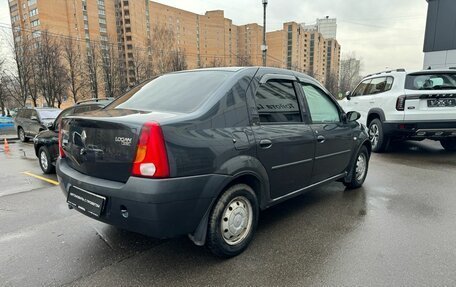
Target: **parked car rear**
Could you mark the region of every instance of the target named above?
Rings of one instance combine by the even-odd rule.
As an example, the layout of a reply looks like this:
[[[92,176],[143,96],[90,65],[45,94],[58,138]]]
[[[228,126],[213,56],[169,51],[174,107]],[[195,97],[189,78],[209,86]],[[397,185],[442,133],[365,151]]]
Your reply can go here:
[[[366,178],[371,148],[366,129],[355,121],[360,117],[358,112],[345,113],[326,89],[313,79],[303,74],[281,69],[250,67],[246,68],[224,68],[179,72],[161,76],[132,90],[102,110],[79,116],[64,117],[60,131],[59,158],[56,165],[60,186],[70,207],[92,218],[136,232],[159,238],[168,238],[187,234],[196,245],[207,245],[214,254],[224,257],[234,256],[245,250],[251,241],[258,221],[259,211],[329,182],[339,180],[349,188],[359,188]]]

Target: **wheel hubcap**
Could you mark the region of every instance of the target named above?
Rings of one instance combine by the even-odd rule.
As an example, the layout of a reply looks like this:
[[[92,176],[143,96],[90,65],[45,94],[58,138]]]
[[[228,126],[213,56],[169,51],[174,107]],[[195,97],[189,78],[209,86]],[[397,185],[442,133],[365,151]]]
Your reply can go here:
[[[239,243],[247,237],[250,231],[252,224],[252,207],[250,202],[246,197],[241,196],[235,198],[228,204],[223,213],[221,220],[221,231],[225,242],[230,245],[234,245]]]
[[[20,138],[22,142],[25,138],[25,135],[23,130],[21,129],[19,133],[20,133]]]
[[[367,168],[367,160],[365,155],[364,154],[360,154],[358,157],[356,167],[356,179],[359,181],[363,179],[365,175]]]
[[[369,130],[369,138],[373,147],[376,147],[378,143],[379,139],[379,129],[377,125],[376,124],[372,124]]]
[[[48,162],[47,157],[44,151],[42,151],[40,155],[40,159],[41,165],[43,168],[43,169],[47,170],[48,166]]]

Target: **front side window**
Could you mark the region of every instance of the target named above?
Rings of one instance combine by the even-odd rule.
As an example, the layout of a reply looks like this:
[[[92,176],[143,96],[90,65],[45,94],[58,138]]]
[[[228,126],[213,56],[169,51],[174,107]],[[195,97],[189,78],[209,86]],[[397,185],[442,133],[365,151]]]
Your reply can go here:
[[[255,100],[261,123],[291,123],[302,122],[302,118],[296,93],[293,86],[293,82],[289,81],[268,81],[267,83],[260,85],[255,96]]]
[[[363,81],[362,81],[355,90],[352,95],[353,97],[357,96],[361,96],[365,94],[365,91],[371,81],[371,79]]]
[[[311,116],[313,123],[336,123],[340,122],[340,116],[339,111],[335,103],[329,98],[330,96],[326,94],[321,90],[311,85],[303,84],[302,85],[305,96],[307,102],[309,107],[309,112]]]

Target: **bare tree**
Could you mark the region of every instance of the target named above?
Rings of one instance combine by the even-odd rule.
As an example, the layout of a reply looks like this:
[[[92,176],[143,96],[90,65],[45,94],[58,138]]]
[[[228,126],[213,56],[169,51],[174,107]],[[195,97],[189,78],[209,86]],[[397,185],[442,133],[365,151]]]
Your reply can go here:
[[[134,85],[136,85],[144,81],[144,80],[152,78],[153,74],[153,64],[149,55],[149,50],[138,46],[133,46],[133,57],[129,60],[133,63],[133,67],[135,75],[135,81]]]
[[[328,73],[326,77],[325,87],[326,87],[333,96],[338,97],[339,89],[339,80],[336,73]]]
[[[252,66],[251,56],[244,54],[237,56],[238,64],[240,66]]]
[[[66,75],[65,69],[62,64],[61,50],[58,42],[56,38],[49,34],[47,30],[41,31],[40,37],[36,39],[35,52],[36,52],[35,61],[36,65],[35,74],[35,80],[34,84],[37,86],[39,93],[46,102],[47,106],[53,107],[57,104],[59,108],[63,100],[65,91]]]
[[[70,37],[63,39],[62,44],[62,57],[67,68],[66,71],[67,75],[66,77],[68,89],[71,95],[74,103],[76,103],[81,100],[84,96],[85,75],[83,62],[80,45],[73,40],[74,39]]]
[[[1,115],[4,116],[6,115],[5,111],[6,109],[6,105],[8,98],[8,94],[6,88],[7,83],[6,76],[4,72],[4,69],[5,59],[0,59],[0,103]]]
[[[175,51],[176,47],[176,40],[175,35],[173,30],[168,27],[164,25],[157,25],[153,27],[152,38],[152,44],[153,64],[154,70],[156,74],[162,74],[168,72],[172,70],[171,63],[172,65],[172,51]]]
[[[340,76],[340,84],[339,89],[344,93],[348,91],[352,91],[361,79],[361,75],[360,75],[362,63],[361,59],[357,59],[355,53],[347,54],[341,61]]]
[[[13,37],[8,37],[9,46],[13,53],[13,58],[15,70],[5,72],[6,82],[5,88],[10,97],[14,99],[20,106],[25,106],[30,94],[30,88],[32,85],[34,69],[33,64],[33,44],[29,37],[25,37],[20,31],[13,28]]]
[[[223,59],[218,57],[214,57],[208,64],[207,66],[210,67],[222,67],[223,65]]]
[[[100,50],[101,62],[101,66],[104,82],[105,89],[105,93],[107,97],[117,97],[121,95],[122,91],[122,80],[123,74],[121,73],[120,64],[119,53],[115,44],[107,43],[106,45],[102,45]]]
[[[186,57],[185,53],[175,50],[176,51],[172,51],[170,57],[170,71],[178,71],[185,70],[188,68],[187,64]]]
[[[89,84],[93,98],[98,98],[99,94],[99,78],[98,80],[99,74],[100,65],[99,56],[99,45],[95,42],[89,42],[87,54],[87,65],[86,76],[89,81]]]

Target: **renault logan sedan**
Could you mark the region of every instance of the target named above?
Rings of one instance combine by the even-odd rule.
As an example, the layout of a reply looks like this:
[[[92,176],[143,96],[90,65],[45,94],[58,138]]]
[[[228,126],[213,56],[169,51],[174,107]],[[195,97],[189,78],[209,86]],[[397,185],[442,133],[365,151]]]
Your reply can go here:
[[[61,188],[70,207],[94,219],[126,229],[159,238],[169,238],[187,234],[196,245],[207,245],[217,256],[230,257],[240,254],[251,243],[258,221],[259,211],[329,182],[339,180],[349,188],[359,188],[366,178],[371,147],[365,128],[356,121],[360,115],[356,112],[345,113],[325,88],[313,79],[303,74],[281,69],[250,67],[246,68],[226,68],[186,71],[164,75],[132,90],[101,111],[64,118],[60,132],[60,157],[57,163],[57,172]]]

